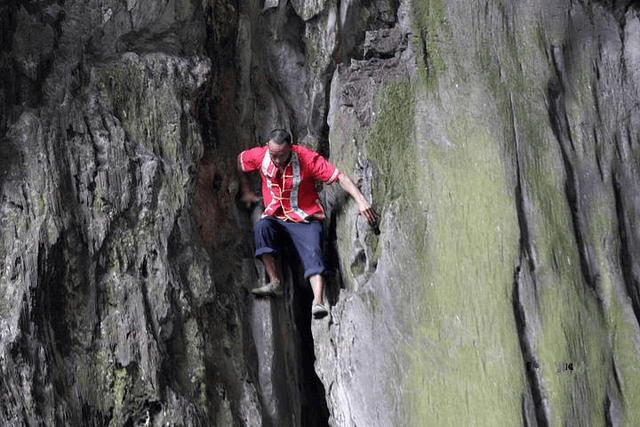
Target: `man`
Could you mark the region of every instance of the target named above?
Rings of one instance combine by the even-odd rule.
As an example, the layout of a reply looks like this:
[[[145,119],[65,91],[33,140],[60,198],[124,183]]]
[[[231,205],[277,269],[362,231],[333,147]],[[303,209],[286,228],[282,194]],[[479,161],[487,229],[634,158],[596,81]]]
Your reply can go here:
[[[241,172],[242,200],[248,204],[261,199],[251,191],[246,173],[259,171],[262,179],[262,192],[265,208],[261,220],[254,226],[254,235],[256,246],[256,257],[262,258],[270,283],[251,291],[255,296],[282,296],[283,288],[274,257],[281,249],[282,236],[288,236],[296,249],[304,268],[304,277],[310,281],[314,297],[312,308],[313,318],[321,318],[329,314],[323,300],[325,263],[322,254],[322,220],[326,217],[315,186],[316,180],[329,184],[339,182],[342,187],[357,203],[360,214],[373,226],[377,223],[378,218],[377,214],[350,178],[343,173],[317,153],[302,146],[293,145],[290,133],[283,129],[275,129],[270,133],[267,145],[243,151],[238,157],[238,167]]]

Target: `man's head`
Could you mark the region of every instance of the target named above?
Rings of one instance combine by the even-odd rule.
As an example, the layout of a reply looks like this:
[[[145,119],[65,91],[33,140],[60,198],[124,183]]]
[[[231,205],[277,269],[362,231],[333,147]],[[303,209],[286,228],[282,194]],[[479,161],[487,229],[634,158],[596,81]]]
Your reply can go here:
[[[272,130],[269,135],[269,141],[273,141],[275,144],[280,145],[286,144],[287,145],[292,145],[292,137],[289,131],[285,129],[278,128]]]
[[[269,134],[269,139],[267,143],[271,160],[277,167],[282,168],[288,163],[292,149],[291,148],[292,142],[290,133],[284,129],[275,129]]]

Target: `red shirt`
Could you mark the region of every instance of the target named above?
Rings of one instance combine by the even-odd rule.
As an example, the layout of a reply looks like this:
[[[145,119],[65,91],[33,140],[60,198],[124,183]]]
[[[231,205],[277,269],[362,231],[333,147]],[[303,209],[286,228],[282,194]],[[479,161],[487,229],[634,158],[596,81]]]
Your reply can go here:
[[[283,173],[272,163],[267,146],[258,147],[243,151],[239,156],[239,164],[242,172],[252,172],[259,171],[262,179],[262,194],[265,205],[263,216],[271,216],[281,219],[294,222],[307,222],[311,220],[322,220],[325,215],[323,208],[320,203],[318,193],[315,186],[316,180],[329,184],[335,183],[341,173],[337,167],[327,161],[318,153],[303,146],[291,145],[292,151],[290,159]]]

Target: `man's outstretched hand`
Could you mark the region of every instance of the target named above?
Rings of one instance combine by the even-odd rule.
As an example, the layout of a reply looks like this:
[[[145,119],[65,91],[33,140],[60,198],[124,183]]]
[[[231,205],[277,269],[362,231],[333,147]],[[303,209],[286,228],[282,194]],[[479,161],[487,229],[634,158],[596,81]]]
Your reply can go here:
[[[379,217],[377,213],[363,195],[358,188],[346,174],[340,173],[338,179],[338,181],[345,191],[355,200],[358,205],[358,209],[359,215],[363,216],[368,223],[373,229],[376,234],[380,233],[378,226],[378,221]]]
[[[359,215],[363,216],[370,226],[377,227],[379,217],[376,211],[372,208],[370,204],[366,202],[359,204]]]
[[[379,216],[375,210],[371,206],[368,202],[364,201],[365,202],[359,203],[359,215],[363,216],[373,230],[376,235],[380,235],[379,222]]]

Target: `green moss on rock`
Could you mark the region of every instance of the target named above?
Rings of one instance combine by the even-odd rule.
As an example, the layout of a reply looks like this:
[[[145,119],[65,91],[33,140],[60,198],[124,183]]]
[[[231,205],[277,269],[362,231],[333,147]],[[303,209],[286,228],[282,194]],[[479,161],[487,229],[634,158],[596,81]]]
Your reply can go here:
[[[379,95],[378,106],[379,116],[368,138],[366,147],[368,156],[374,163],[378,171],[378,178],[375,183],[374,200],[383,207],[396,199],[400,199],[408,205],[412,203],[412,195],[416,193],[416,178],[417,166],[415,147],[412,137],[412,129],[415,107],[415,101],[412,86],[407,82],[394,82],[385,87]]]
[[[127,133],[136,142],[162,157],[170,164],[176,163],[180,142],[180,118],[182,109],[179,103],[181,96],[175,89],[175,79],[179,76],[168,76],[177,71],[171,61],[166,64],[151,56],[142,60],[136,54],[130,53],[122,56],[122,61],[108,65],[99,71],[97,86],[109,101]],[[166,75],[166,79],[159,79],[153,75]]]
[[[445,18],[445,9],[443,0],[421,0],[413,3],[413,23],[417,30],[413,40],[417,54],[418,73],[428,88],[435,89],[438,78],[446,69],[446,65],[441,50],[442,37],[446,37]]]
[[[422,299],[411,303],[416,306],[415,339],[406,349],[411,365],[407,378],[409,417],[410,425],[438,424],[444,420],[451,425],[510,425],[520,419],[521,401],[512,397],[522,395],[525,386],[520,349],[514,325],[511,290],[513,285],[512,267],[517,258],[517,217],[502,155],[490,131],[468,114],[458,112],[447,117],[445,127],[447,143],[428,142],[428,156],[423,161],[421,171],[414,179],[424,181],[425,193],[417,197],[425,203],[427,231],[422,246],[416,246],[416,257],[421,283],[417,284]]]

